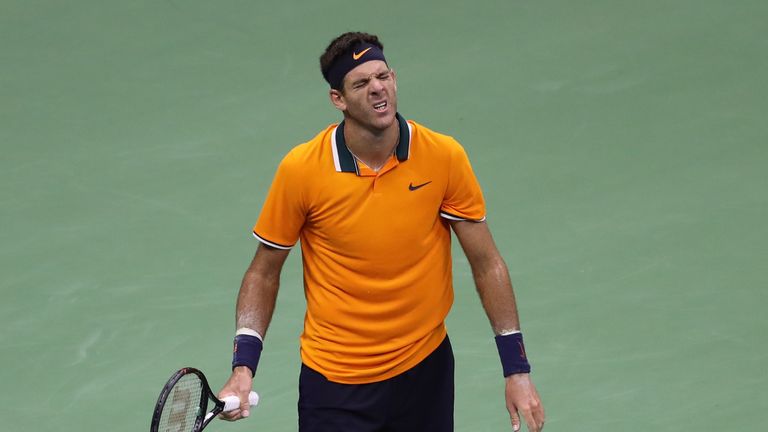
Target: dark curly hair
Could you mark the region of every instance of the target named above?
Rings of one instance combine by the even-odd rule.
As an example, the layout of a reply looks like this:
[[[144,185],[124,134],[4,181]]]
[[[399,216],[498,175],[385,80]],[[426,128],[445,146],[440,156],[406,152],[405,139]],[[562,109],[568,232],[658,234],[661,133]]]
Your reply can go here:
[[[327,78],[329,70],[339,56],[347,54],[357,45],[363,42],[371,44],[377,47],[383,51],[383,45],[379,40],[377,36],[372,34],[361,32],[346,32],[333,39],[320,57],[320,67],[323,77]]]

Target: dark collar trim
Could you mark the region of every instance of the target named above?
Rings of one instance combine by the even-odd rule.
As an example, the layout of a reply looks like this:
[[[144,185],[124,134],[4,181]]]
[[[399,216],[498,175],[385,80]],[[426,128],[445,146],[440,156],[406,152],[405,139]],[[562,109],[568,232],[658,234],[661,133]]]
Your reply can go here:
[[[344,128],[345,124],[343,120],[337,127],[333,134],[332,141],[334,161],[337,172],[352,172],[357,173],[358,171],[356,160],[347,147],[344,136]]]
[[[336,128],[332,136],[332,148],[335,167],[337,172],[352,172],[359,175],[359,169],[356,160],[346,145],[344,134],[344,129],[345,123],[343,120]],[[404,118],[398,113],[395,115],[399,125],[399,142],[395,151],[396,156],[400,162],[408,160],[410,154],[411,134],[411,130],[410,126]]]
[[[397,113],[396,117],[399,123],[400,134],[399,138],[399,142],[396,149],[395,153],[397,157],[400,162],[408,160],[410,153],[411,135],[410,126],[404,118]]]

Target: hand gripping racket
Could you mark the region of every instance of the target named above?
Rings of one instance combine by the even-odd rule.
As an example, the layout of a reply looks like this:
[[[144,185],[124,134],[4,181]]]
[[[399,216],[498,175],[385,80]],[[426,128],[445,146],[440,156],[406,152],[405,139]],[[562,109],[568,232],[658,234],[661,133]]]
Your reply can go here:
[[[215,416],[224,411],[231,411],[240,407],[240,399],[236,396],[230,396],[220,400],[213,394],[203,373],[195,368],[183,368],[175,373],[164,386],[157,401],[151,423],[150,432],[201,432]],[[260,400],[257,392],[251,392],[249,396],[249,402],[251,406],[256,406]],[[213,404],[213,408],[208,412],[209,401]]]

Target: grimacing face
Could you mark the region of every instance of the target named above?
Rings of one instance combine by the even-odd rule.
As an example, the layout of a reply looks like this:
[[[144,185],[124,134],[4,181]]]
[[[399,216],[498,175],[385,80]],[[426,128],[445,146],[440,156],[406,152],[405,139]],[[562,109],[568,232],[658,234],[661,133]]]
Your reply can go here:
[[[353,121],[366,128],[377,130],[383,130],[391,126],[395,119],[397,111],[397,89],[395,72],[389,68],[385,62],[380,60],[373,60],[362,64],[351,70],[345,77],[343,81],[343,91],[331,90],[331,100],[336,107],[345,113],[348,121]]]

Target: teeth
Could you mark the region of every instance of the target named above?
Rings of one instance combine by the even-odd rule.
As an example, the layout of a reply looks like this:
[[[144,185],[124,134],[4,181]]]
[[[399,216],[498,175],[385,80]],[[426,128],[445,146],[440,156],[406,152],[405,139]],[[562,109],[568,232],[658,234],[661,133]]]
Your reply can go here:
[[[385,102],[380,102],[382,103],[375,104],[374,107],[376,109],[380,109],[386,106],[388,104]]]

